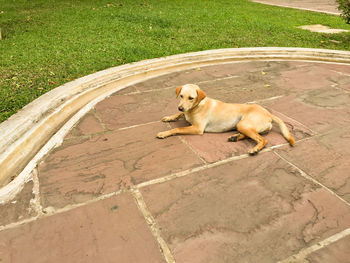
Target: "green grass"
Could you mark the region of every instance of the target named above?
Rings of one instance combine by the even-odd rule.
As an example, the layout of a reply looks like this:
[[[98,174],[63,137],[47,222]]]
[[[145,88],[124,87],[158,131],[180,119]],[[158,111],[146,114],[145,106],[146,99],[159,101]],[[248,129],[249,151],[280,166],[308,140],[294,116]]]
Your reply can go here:
[[[332,35],[313,33],[296,28],[297,26],[309,24],[321,24],[336,28],[350,29],[340,17],[292,9],[282,8],[252,3],[245,0],[181,0],[149,0],[145,1],[131,0],[89,0],[70,0],[35,0],[31,1],[15,0],[0,0],[0,26],[3,38],[0,43],[0,122],[5,120],[24,106],[42,94],[62,84],[82,76],[117,65],[174,54],[219,48],[271,46],[280,47],[302,47],[350,50],[350,33]]]

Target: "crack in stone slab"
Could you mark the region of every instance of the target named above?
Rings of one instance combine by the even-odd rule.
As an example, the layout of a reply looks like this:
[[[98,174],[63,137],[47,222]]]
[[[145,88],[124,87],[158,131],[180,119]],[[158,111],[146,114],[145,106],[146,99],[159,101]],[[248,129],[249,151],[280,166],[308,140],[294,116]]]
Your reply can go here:
[[[344,199],[340,196],[334,192],[329,188],[324,185],[310,176],[301,169],[294,164],[290,162],[285,158],[283,157],[275,151],[272,152],[277,155],[280,158],[295,168],[300,172],[300,175],[318,185],[319,185],[323,188],[329,192],[333,195],[335,196],[347,205],[350,206],[350,204]]]

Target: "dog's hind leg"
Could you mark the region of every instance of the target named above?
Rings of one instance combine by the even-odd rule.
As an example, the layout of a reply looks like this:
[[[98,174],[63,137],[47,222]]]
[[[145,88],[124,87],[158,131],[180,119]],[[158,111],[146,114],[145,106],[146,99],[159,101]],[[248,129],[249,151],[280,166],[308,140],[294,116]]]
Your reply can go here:
[[[231,142],[236,142],[245,138],[247,137],[243,134],[241,133],[237,133],[235,134],[234,134],[228,138],[228,141]]]
[[[258,153],[260,150],[264,148],[267,143],[267,140],[258,133],[255,128],[250,127],[245,125],[245,123],[241,121],[237,126],[237,130],[244,135],[252,139],[257,142],[257,145],[248,152],[250,155],[254,155]]]

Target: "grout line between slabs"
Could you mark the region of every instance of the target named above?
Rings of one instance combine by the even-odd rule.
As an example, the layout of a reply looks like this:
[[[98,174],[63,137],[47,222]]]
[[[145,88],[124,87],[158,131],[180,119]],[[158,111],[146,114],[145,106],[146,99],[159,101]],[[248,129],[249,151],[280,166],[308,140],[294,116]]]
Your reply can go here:
[[[95,117],[99,122],[106,133],[106,131],[110,131],[109,130],[107,127],[107,126],[103,121],[100,115],[97,111],[95,107],[92,109]]]
[[[161,252],[165,259],[167,263],[175,263],[175,260],[167,244],[163,238],[162,239],[160,231],[151,213],[148,209],[146,204],[141,193],[138,188],[134,188],[130,190],[133,196],[139,209],[143,216],[153,235],[156,239],[160,248]]]
[[[306,256],[331,244],[334,243],[339,240],[350,235],[350,228],[348,228],[344,230],[325,239],[312,246],[305,248],[301,250],[297,253],[283,260],[276,262],[277,263],[293,263],[310,262],[305,260]]]
[[[313,178],[305,172],[300,168],[283,157],[275,151],[273,151],[274,154],[287,163],[296,169],[297,169],[301,176],[310,181],[320,186],[336,197],[347,205],[350,206],[350,203],[349,203],[344,199],[333,191],[318,181]]]
[[[112,134],[116,132],[125,130],[135,128],[140,127],[157,123],[162,122],[160,121],[152,121],[150,122],[138,124],[133,125],[124,127],[111,130],[107,128],[107,129],[102,132],[99,132],[86,135],[77,136],[73,138],[69,138],[68,140],[84,139],[93,137],[95,136],[108,134]]]
[[[207,163],[199,154],[182,136],[178,135],[178,139],[190,149],[202,162],[203,164],[207,164]],[[172,128],[169,122],[167,122],[166,125],[169,129],[173,129]]]
[[[248,154],[243,154],[241,155],[235,156],[225,159],[212,163],[206,163],[203,165],[192,168],[165,176],[147,181],[136,185],[137,188],[142,188],[150,185],[167,182],[173,179],[183,177],[199,171],[200,171],[215,167],[231,162],[249,157],[251,156]],[[278,148],[288,145],[290,144],[288,143],[284,143],[282,144],[274,145],[269,147],[262,150],[261,150],[259,154],[262,153],[273,151]],[[314,137],[312,136],[296,141],[296,144],[310,139]]]
[[[178,136],[179,140],[189,148],[202,162],[204,164],[208,164],[200,155],[185,139],[181,136]]]
[[[14,222],[9,224],[0,226],[0,232],[4,230],[15,228],[24,224],[32,222],[38,219],[47,217],[62,213],[87,205],[115,196],[125,192],[124,190],[121,190],[103,195],[102,195],[94,199],[92,199],[82,203],[73,204],[65,206],[66,207],[56,209],[52,207],[47,207],[43,209],[42,208],[42,213],[36,216],[25,219],[21,221]]]
[[[39,215],[25,219],[21,221],[19,221],[12,223],[6,225],[0,226],[0,232],[5,230],[12,229],[25,224],[30,223],[40,218]]]
[[[142,188],[150,185],[167,182],[173,179],[183,177],[187,175],[192,174],[196,172],[204,170],[224,164],[237,160],[243,159],[249,157],[249,155],[248,154],[244,154],[242,155],[236,156],[213,163],[206,164],[199,166],[175,173],[162,177],[158,178],[145,182],[136,185],[137,188]],[[262,151],[263,152],[271,151],[271,149],[270,148]]]
[[[280,95],[278,96],[270,97],[268,98],[254,101],[246,102],[246,104],[252,104],[259,103],[267,101],[269,101],[277,99],[284,97],[284,95]]]
[[[159,121],[153,121],[145,123],[133,125],[131,126],[119,128],[114,131],[128,130],[127,129],[135,128],[143,126],[152,124],[162,122],[158,120]]]
[[[200,81],[195,83],[196,84],[201,84],[208,83],[216,81],[226,80],[228,79],[237,78],[240,76],[236,75],[228,75],[230,76],[215,79],[211,80]]]
[[[120,191],[117,191],[106,194],[99,196],[94,199],[91,199],[85,202],[81,203],[74,204],[68,205],[62,208],[54,209],[51,207],[47,207],[45,210],[44,208],[44,212],[46,212],[45,217],[69,211],[74,209],[80,207],[90,204],[106,199],[120,194],[126,191],[122,190],[118,190]]]

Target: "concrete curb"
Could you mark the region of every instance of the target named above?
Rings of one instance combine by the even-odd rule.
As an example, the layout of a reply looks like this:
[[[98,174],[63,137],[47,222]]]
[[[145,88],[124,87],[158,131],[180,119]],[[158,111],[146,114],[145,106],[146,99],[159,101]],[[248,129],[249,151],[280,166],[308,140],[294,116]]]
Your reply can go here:
[[[237,49],[220,49],[183,54],[133,63],[108,69],[86,76],[65,84],[45,94],[26,106],[19,112],[6,121],[0,124],[0,188],[0,204],[9,201],[18,193],[26,182],[32,179],[32,172],[42,157],[49,151],[61,143],[64,137],[78,120],[86,114],[97,103],[115,92],[135,83],[176,71],[184,70],[192,68],[234,62],[257,60],[301,60],[343,63],[350,64],[350,52],[319,49],[293,48],[239,48]]]

